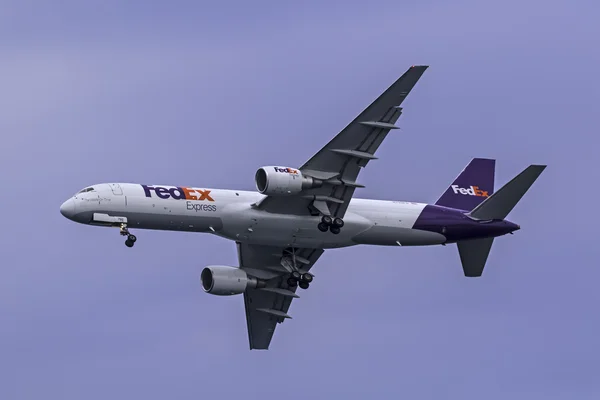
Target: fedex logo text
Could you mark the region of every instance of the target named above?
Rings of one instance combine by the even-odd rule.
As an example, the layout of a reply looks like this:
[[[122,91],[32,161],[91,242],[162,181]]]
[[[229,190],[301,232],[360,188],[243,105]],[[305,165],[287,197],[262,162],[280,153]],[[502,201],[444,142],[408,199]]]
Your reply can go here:
[[[274,167],[274,169],[276,172],[294,174],[298,174],[298,170],[286,167],[283,168],[279,167]]]
[[[162,199],[167,199],[171,198],[177,200],[184,199],[188,200],[215,201],[210,195],[211,190],[206,190],[183,187],[176,187],[168,188],[157,186],[141,185],[144,190],[146,197],[152,197],[152,190],[156,196]]]
[[[489,197],[488,192],[480,189],[478,186],[471,186],[468,188],[462,188],[457,185],[452,185],[451,187],[453,190],[455,194],[459,194],[466,195],[481,197]]]

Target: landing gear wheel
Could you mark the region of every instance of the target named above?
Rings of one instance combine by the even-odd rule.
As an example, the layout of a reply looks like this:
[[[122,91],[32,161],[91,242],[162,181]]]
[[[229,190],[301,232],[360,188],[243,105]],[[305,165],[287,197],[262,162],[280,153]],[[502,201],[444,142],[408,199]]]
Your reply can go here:
[[[291,274],[291,279],[293,279],[297,281],[301,279],[302,275],[297,271],[293,271]]]
[[[318,224],[318,229],[322,232],[327,232],[329,227],[324,223],[322,222]]]
[[[292,278],[288,278],[287,280],[287,284],[291,287],[296,287],[298,285],[298,281]]]
[[[332,226],[331,225],[330,230],[333,234],[339,234],[341,230],[340,229],[340,228],[336,226]]]
[[[134,244],[137,240],[136,236],[130,233],[125,222],[120,225],[120,234],[123,236],[127,236],[127,238],[124,244],[128,247],[133,247]]]
[[[304,289],[308,289],[309,287],[309,283],[304,281],[300,281],[299,284],[300,288]]]
[[[325,215],[321,218],[321,222],[326,225],[328,226],[332,224],[333,222],[332,218],[329,216]]]
[[[344,226],[344,222],[343,219],[339,218],[335,218],[333,221],[333,226],[340,228]]]
[[[313,276],[312,275],[308,273],[303,273],[301,277],[301,281],[308,283],[312,282],[313,278]]]

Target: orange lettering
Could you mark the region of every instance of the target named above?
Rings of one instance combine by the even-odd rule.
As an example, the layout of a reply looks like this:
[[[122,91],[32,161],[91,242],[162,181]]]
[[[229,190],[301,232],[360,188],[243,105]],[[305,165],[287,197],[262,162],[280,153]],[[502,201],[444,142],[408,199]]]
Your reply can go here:
[[[200,193],[200,195],[199,200],[203,200],[214,201],[214,200],[210,195],[210,190],[196,190],[196,192]]]
[[[182,187],[183,192],[184,191],[186,199],[191,200],[197,200],[197,197],[194,195],[190,193],[194,192],[196,190],[185,187]]]
[[[481,190],[478,186],[473,186],[474,190],[476,196],[481,197],[489,197],[488,192],[486,191]]]

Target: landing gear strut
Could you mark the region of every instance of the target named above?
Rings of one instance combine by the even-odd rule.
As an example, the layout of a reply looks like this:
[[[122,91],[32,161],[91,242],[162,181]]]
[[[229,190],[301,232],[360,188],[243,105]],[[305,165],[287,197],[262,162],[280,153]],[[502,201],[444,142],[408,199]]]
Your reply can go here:
[[[127,236],[127,238],[124,244],[128,247],[133,247],[133,246],[137,239],[135,235],[131,234],[128,230],[127,225],[126,223],[122,223],[120,227],[120,234],[123,236]]]
[[[330,216],[325,215],[321,218],[321,222],[318,225],[318,229],[322,232],[327,232],[328,229],[334,234],[340,234],[341,228],[345,225],[343,219],[337,217],[332,219]]]
[[[287,261],[285,264],[289,266],[291,271],[287,279],[287,283],[290,288],[294,288],[299,285],[303,289],[308,289],[311,281],[312,283],[314,276],[307,272],[301,273],[296,264],[295,248],[291,247],[287,249],[286,248],[285,253],[288,253],[287,257],[291,256],[291,261],[289,258],[285,259],[291,263],[290,265]],[[285,254],[283,259],[282,257],[282,265],[284,265],[284,258],[286,257]]]

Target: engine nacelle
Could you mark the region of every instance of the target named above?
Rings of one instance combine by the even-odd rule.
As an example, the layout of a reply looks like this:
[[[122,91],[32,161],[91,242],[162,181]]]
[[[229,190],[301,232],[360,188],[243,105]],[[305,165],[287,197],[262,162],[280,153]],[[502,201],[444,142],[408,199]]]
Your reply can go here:
[[[253,288],[259,286],[260,282],[255,278],[248,276],[244,270],[235,267],[225,266],[206,266],[201,273],[201,281],[204,291],[210,294],[224,296],[240,294],[244,292],[248,287]]]
[[[322,186],[322,181],[303,175],[300,170],[287,167],[267,166],[258,169],[255,175],[256,186],[258,191],[262,194],[273,196],[282,196],[295,195],[306,189],[316,188]]]

